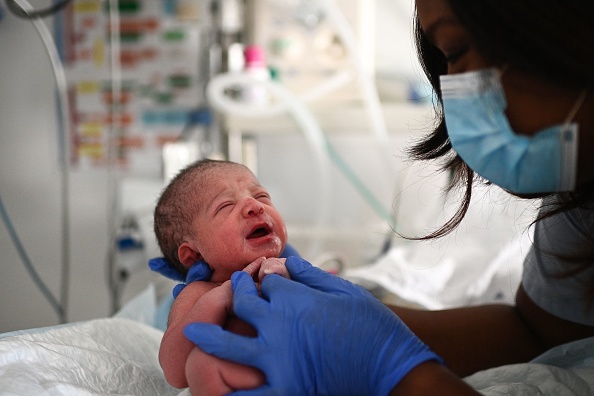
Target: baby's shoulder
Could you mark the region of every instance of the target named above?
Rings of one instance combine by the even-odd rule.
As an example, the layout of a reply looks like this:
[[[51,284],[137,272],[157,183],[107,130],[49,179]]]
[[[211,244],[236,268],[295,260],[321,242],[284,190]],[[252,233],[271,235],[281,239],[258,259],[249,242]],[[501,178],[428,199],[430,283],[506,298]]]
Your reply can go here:
[[[175,299],[171,307],[168,321],[170,326],[185,316],[191,310],[201,297],[209,291],[217,287],[216,283],[200,281],[197,281],[187,284]]]
[[[178,297],[192,298],[197,299],[207,292],[219,286],[218,284],[213,282],[199,281],[195,281],[186,285]]]

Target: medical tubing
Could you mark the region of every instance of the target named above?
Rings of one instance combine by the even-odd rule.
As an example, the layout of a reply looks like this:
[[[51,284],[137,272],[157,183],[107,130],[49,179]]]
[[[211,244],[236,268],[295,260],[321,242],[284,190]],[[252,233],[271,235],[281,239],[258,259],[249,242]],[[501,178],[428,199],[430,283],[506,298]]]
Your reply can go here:
[[[393,215],[385,209],[381,202],[377,199],[358,176],[354,172],[345,161],[331,145],[327,143],[327,149],[330,156],[333,161],[355,188],[371,206],[372,208],[380,218],[385,218],[389,223],[392,228],[394,228],[396,224],[393,224]]]
[[[119,144],[115,131],[120,128],[119,119],[114,113],[115,105],[110,106],[111,120],[107,140],[108,184],[107,186],[108,210],[107,218],[108,226],[107,281],[111,299],[110,304],[110,308],[111,314],[115,314],[119,308],[122,282],[119,276],[116,272],[116,246],[115,242],[117,233],[117,224],[115,218],[117,211],[117,182],[118,176],[116,167],[117,161],[117,152],[115,145]],[[121,97],[122,86],[121,82],[122,78],[120,60],[120,22],[118,10],[118,0],[109,0],[110,57],[111,93],[113,104]]]
[[[327,141],[314,117],[302,102],[281,85],[273,81],[263,81],[254,79],[248,75],[241,73],[229,73],[216,75],[209,83],[207,87],[207,97],[212,107],[226,114],[233,114],[248,118],[260,118],[267,113],[257,107],[244,103],[236,103],[227,99],[224,94],[225,87],[239,86],[249,84],[264,86],[271,93],[288,105],[278,107],[267,114],[276,115],[275,111],[286,110],[291,113],[300,127],[308,144],[314,155],[319,167],[318,174],[321,208],[317,218],[317,224],[320,228],[326,223],[330,204],[328,190],[330,179],[327,150]],[[319,239],[315,238],[316,244],[319,243]],[[314,245],[313,251],[317,247]]]
[[[377,142],[378,148],[382,153],[386,169],[390,170],[390,163],[393,157],[388,150],[390,144],[385,120],[381,109],[381,105],[375,84],[370,74],[365,69],[353,29],[344,15],[332,0],[319,0],[321,7],[326,10],[339,35],[347,47],[359,76],[360,89],[364,99],[364,104],[370,119],[371,127]],[[382,218],[386,216],[391,226],[395,227],[395,215],[385,209],[373,195],[348,167],[345,161],[340,158],[335,150],[332,158],[345,175]],[[285,110],[282,105],[274,105],[266,109],[248,108],[242,105],[222,100],[216,104],[226,105],[232,113],[246,117],[254,117],[257,113],[261,116],[281,114]],[[300,98],[304,101],[308,101],[330,92],[330,86],[334,89],[340,86],[334,81],[329,81],[320,88],[314,88],[315,94],[307,93]],[[334,77],[343,84],[347,81],[345,77],[338,74]],[[218,96],[214,100],[222,97]]]
[[[344,86],[348,83],[354,79],[354,77],[350,71],[342,71],[336,72],[332,75],[328,77],[322,82],[318,84],[314,87],[300,96],[301,100],[306,103],[309,102],[314,101],[327,95],[335,91]]]
[[[25,267],[35,284],[56,312],[59,318],[63,318],[64,314],[63,307],[46,285],[41,278],[32,263],[11,221],[3,202],[3,201],[0,195],[0,214],[13,243]]]
[[[387,166],[392,157],[388,151],[389,143],[389,139],[386,125],[381,108],[381,105],[375,84],[371,75],[364,67],[362,54],[360,53],[356,37],[351,25],[336,4],[335,0],[318,0],[320,5],[325,9],[331,21],[335,26],[338,34],[345,45],[359,76],[360,89],[363,96],[365,105],[369,115],[372,130],[378,142],[380,150],[384,152]]]
[[[390,213],[373,194],[328,141],[317,122],[307,107],[301,103],[304,101],[296,97],[280,84],[276,83],[256,80],[247,75],[239,73],[216,75],[210,82],[207,88],[207,96],[210,103],[213,107],[225,113],[248,118],[262,118],[275,116],[291,111],[302,128],[306,138],[309,137],[311,144],[315,149],[324,151],[321,155],[329,157],[381,219],[386,219],[394,228],[393,217]],[[282,102],[265,107],[252,106],[248,104],[231,100],[224,93],[225,89],[240,84],[261,84],[281,98]],[[323,87],[307,93],[301,97],[312,100],[345,82],[349,75],[337,75],[335,79]]]
[[[27,19],[33,19],[46,17],[54,14],[59,11],[71,2],[73,0],[63,0],[62,2],[56,3],[49,7],[45,9],[35,10],[30,6],[30,10],[25,10],[21,5],[14,4],[20,0],[6,0],[6,4],[8,9],[16,16],[20,18]]]
[[[58,120],[59,144],[59,153],[61,176],[61,223],[62,235],[61,254],[62,258],[60,296],[60,310],[58,314],[61,323],[67,323],[70,275],[70,247],[71,243],[70,236],[69,209],[70,205],[69,172],[68,155],[69,151],[68,136],[66,130],[69,123],[69,103],[67,93],[67,82],[65,72],[56,46],[52,36],[45,23],[41,20],[41,16],[30,18],[44,45],[52,67],[58,93],[58,109],[59,115]],[[34,8],[25,0],[14,0],[24,12],[30,12]]]
[[[290,112],[302,128],[305,138],[314,150],[318,158],[326,158],[325,149],[326,140],[318,124],[307,108],[303,104],[299,99],[281,85],[272,81],[265,81],[257,80],[243,73],[225,73],[213,77],[207,87],[207,96],[210,104],[218,110],[226,114],[230,114],[246,118],[260,118],[276,116],[285,112]],[[286,105],[271,105],[266,108],[230,100],[225,96],[224,91],[227,87],[246,85],[247,84],[262,85],[273,94],[280,98]]]
[[[324,135],[315,119],[305,105],[300,101],[294,97],[294,95],[279,84],[270,83],[267,89],[289,104],[289,108],[297,123],[302,127],[304,135],[315,155],[319,168],[320,197],[321,207],[318,219],[318,225],[321,229],[327,222],[330,205],[330,196],[328,193],[328,187],[330,184],[330,175],[326,149],[327,143]],[[315,237],[312,247],[313,251],[319,250],[320,239]]]
[[[379,97],[376,86],[371,75],[365,68],[363,61],[363,57],[359,49],[356,37],[351,25],[334,0],[318,0],[322,8],[326,10],[330,20],[336,28],[338,34],[345,45],[359,76],[359,86],[364,99],[364,103],[368,114],[372,129],[378,145],[378,149],[382,152],[386,169],[390,171],[393,157],[389,151],[390,143],[386,123],[382,111]],[[396,213],[394,212],[387,212],[389,221],[392,228],[396,227]],[[375,208],[375,204],[371,205]]]
[[[227,73],[214,76],[209,83],[207,87],[207,94],[210,104],[214,107],[219,109],[225,113],[247,118],[262,118],[278,116],[290,112],[289,105],[284,101],[277,103],[270,103],[265,106],[252,106],[248,104],[231,100],[224,94],[225,89],[240,84],[264,83],[263,81],[254,79],[247,74],[237,73]],[[304,102],[309,102],[320,98],[338,89],[354,78],[349,72],[340,72],[335,74],[319,85],[297,98]]]

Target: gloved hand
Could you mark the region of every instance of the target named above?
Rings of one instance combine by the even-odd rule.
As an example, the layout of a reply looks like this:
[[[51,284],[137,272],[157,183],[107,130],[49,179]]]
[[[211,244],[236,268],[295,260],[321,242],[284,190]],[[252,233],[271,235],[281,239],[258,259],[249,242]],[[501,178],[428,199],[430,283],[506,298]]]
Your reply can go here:
[[[189,270],[187,275],[185,277],[163,257],[149,259],[149,266],[152,270],[161,274],[173,280],[184,282],[175,286],[172,292],[175,299],[186,285],[194,281],[206,281],[210,280],[212,274],[212,270],[205,261],[199,261],[192,265]]]
[[[257,390],[241,391],[235,394],[280,394],[387,395],[399,381],[418,365],[427,360],[442,360],[416,337],[395,314],[363,288],[325,272],[296,257],[289,257],[286,262],[292,281],[275,275],[265,276],[260,289],[260,296],[252,279],[245,273],[237,272],[231,277],[234,292],[233,309],[236,315],[257,329],[257,338],[248,338],[227,332],[212,324],[196,323],[186,326],[184,333],[186,337],[208,353],[243,364],[255,366],[266,374],[267,384]]]

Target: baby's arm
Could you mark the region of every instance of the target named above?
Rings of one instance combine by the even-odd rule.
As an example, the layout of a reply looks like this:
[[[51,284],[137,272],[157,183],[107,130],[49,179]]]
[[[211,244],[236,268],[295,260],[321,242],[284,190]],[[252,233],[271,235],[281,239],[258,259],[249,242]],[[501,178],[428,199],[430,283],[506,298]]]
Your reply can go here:
[[[210,360],[211,367],[215,367],[217,358],[206,355],[201,364],[199,356],[204,354],[183,335],[183,330],[188,323],[202,322],[217,324],[239,334],[255,336],[255,332],[250,326],[234,317],[228,318],[234,314],[225,310],[228,299],[232,299],[232,293],[230,280],[219,287],[214,283],[204,282],[193,282],[187,285],[174,302],[171,309],[168,328],[165,333],[160,346],[159,358],[166,380],[173,386],[181,388],[188,387],[187,372],[194,373],[189,378],[199,379],[204,377],[201,370],[190,369],[189,365],[206,367],[205,363]],[[244,270],[259,282],[267,275],[273,273],[289,278],[288,271],[284,265],[285,259],[272,258],[266,259],[262,257],[249,264]],[[262,374],[255,369],[232,364],[219,366],[229,368],[220,371],[220,376],[230,379],[237,378],[245,378],[251,371],[251,376],[262,384],[264,380]],[[194,356],[188,361],[191,352]],[[258,384],[251,386],[243,384],[247,387],[254,387]],[[223,361],[218,360],[222,363],[231,363]],[[246,373],[240,376],[240,372]]]
[[[183,330],[187,324],[197,322],[204,322],[217,324],[222,326],[225,322],[227,315],[225,309],[200,302],[201,297],[211,291],[215,292],[218,285],[207,282],[192,282],[185,287],[175,300],[171,308],[168,323],[168,327],[162,339],[159,352],[159,360],[166,379],[173,387],[183,388],[188,386],[185,376],[185,364],[188,357],[195,345],[184,336]],[[218,297],[225,298],[224,294]]]
[[[241,365],[233,362],[227,361],[205,353],[198,348],[194,348],[188,357],[185,368],[186,378],[193,396],[207,396],[228,394],[240,389],[251,389],[259,387],[265,383],[265,377],[262,372],[253,367]],[[284,259],[266,259],[262,257],[251,263],[243,270],[259,281],[268,274],[277,274],[289,278],[288,272],[284,264]],[[235,333],[253,337],[257,335],[256,330],[236,317],[228,317],[225,328]],[[224,290],[228,294],[227,298],[232,298],[232,292],[229,280],[215,291]],[[214,290],[206,294],[200,301],[200,304],[210,304],[209,300],[214,296]]]
[[[221,359],[215,356],[207,354],[195,346],[191,351],[185,363],[185,376],[192,396],[210,396],[227,394],[239,389],[246,389],[257,388],[265,383],[265,376],[256,368],[239,364]],[[230,280],[219,287],[207,293],[200,299],[199,304],[218,305],[222,301],[231,300],[233,295]],[[256,332],[250,325],[235,316],[227,317],[224,328],[234,333],[252,337],[256,336]]]

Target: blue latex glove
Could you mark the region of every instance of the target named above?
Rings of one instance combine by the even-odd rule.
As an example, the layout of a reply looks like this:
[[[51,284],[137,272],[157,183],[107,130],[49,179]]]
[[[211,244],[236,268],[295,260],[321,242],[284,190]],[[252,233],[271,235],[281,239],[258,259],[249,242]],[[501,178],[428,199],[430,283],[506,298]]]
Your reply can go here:
[[[194,281],[206,281],[210,280],[212,274],[212,270],[205,261],[199,261],[192,265],[189,270],[187,275],[185,277],[163,257],[149,259],[149,266],[152,270],[161,274],[173,280],[184,282],[175,286],[172,292],[175,299],[186,285]]]
[[[258,337],[250,338],[231,333],[211,324],[196,323],[186,326],[184,333],[186,337],[208,353],[243,364],[255,366],[266,374],[267,383],[257,390],[236,392],[237,395],[264,394],[301,395],[309,394],[358,395],[387,395],[402,378],[418,365],[427,360],[442,360],[416,337],[394,313],[364,289],[319,269],[298,257],[289,257],[285,263],[293,280],[273,275],[266,276],[261,286],[261,297],[248,273],[237,272],[232,275],[234,313],[257,329]]]
[[[287,258],[291,256],[300,257],[300,256],[296,249],[291,246],[291,245],[287,243],[284,250],[283,251],[280,255],[279,257],[282,258]]]

